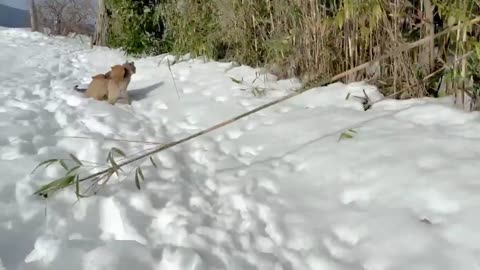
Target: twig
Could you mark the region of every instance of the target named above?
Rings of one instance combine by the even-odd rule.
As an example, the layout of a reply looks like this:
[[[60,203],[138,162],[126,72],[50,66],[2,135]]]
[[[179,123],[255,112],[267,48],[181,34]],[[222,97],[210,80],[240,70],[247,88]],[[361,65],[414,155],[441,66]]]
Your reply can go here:
[[[173,71],[172,73],[170,62],[168,58],[167,61],[168,68],[170,72],[174,85],[176,91],[177,97],[178,98],[180,99],[180,97],[176,83],[175,79],[173,75]]]

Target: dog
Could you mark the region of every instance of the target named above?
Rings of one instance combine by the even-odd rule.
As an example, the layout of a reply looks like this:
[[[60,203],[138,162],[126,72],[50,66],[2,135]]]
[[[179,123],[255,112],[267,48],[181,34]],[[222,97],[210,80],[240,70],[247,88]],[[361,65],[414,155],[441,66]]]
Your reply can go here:
[[[118,99],[120,95],[121,91],[121,84],[124,79],[126,73],[126,69],[120,65],[116,65],[111,67],[110,79],[103,74],[99,74],[92,77],[92,80],[85,92],[85,96],[99,100],[107,100],[110,104],[114,105]]]
[[[104,74],[99,74],[92,77],[92,81],[88,87],[92,89],[87,96],[93,97],[98,100],[108,99],[109,103],[114,102],[125,103],[130,104],[130,102],[127,90],[129,84],[131,80],[132,75],[136,73],[136,68],[134,62],[127,62],[120,66],[124,69],[123,79],[115,78],[117,87],[113,91],[110,98],[108,98],[110,92],[107,90],[107,81],[112,79],[119,74],[120,70],[116,64],[116,75],[114,74],[113,69]],[[85,92],[89,89],[84,89],[78,88],[78,84],[74,88],[75,91],[81,92]],[[102,97],[100,96],[106,94]]]
[[[128,94],[127,89],[131,80],[131,77],[136,73],[136,69],[135,65],[133,61],[131,62],[127,61],[122,65],[125,69],[126,71],[124,79],[120,84],[120,90],[119,99],[120,103],[125,103],[130,104],[130,100]],[[105,78],[110,78],[111,74],[111,70],[105,74]]]

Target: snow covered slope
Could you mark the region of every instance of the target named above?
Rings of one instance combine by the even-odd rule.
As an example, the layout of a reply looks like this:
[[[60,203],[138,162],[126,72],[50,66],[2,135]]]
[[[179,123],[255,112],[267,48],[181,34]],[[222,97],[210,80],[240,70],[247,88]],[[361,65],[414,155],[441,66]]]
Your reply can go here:
[[[85,98],[71,89],[75,84],[88,82],[90,76],[107,71],[111,65],[125,62],[126,58],[120,51],[101,48],[90,49],[78,39],[47,37],[37,33],[2,28],[0,36],[0,269],[19,269],[128,270],[132,269],[191,270],[237,269],[242,270],[327,270],[480,269],[480,178],[480,118],[478,113],[465,113],[449,107],[450,99],[438,100],[381,101],[365,113],[359,103],[344,99],[348,92],[355,94],[365,89],[372,98],[380,98],[375,88],[361,83],[345,85],[339,83],[311,91],[211,133],[156,155],[158,170],[147,160],[140,161],[146,178],[141,191],[136,189],[132,174],[126,178],[114,178],[97,195],[77,202],[72,190],[63,191],[47,201],[30,196],[34,190],[63,173],[62,168],[54,166],[29,174],[38,162],[51,158],[67,158],[71,152],[88,164],[104,163],[109,148],[118,147],[130,155],[157,145],[110,140],[114,139],[165,143],[179,139],[286,94],[300,85],[296,80],[276,81],[273,76],[258,75],[253,68],[198,60],[178,62],[169,69],[165,56],[135,60],[137,71],[129,87],[133,100],[132,106],[107,104]],[[268,88],[266,96],[257,97],[230,78]],[[339,140],[340,134],[349,129],[355,129],[354,138]],[[127,174],[134,166],[124,170]]]

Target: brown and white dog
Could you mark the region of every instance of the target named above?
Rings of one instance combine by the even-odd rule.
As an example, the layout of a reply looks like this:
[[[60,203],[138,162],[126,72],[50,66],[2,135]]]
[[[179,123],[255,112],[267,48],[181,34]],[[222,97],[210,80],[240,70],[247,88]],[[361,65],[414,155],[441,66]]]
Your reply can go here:
[[[122,65],[116,65],[110,68],[112,70],[104,74],[99,74],[92,77],[92,80],[87,89],[78,88],[78,84],[73,89],[79,92],[85,92],[86,96],[94,98],[98,100],[108,100],[109,104],[114,104],[117,102],[130,104],[130,102],[127,90],[129,84],[131,80],[132,75],[136,73],[136,68],[133,62],[128,62],[128,61]]]
[[[131,80],[132,75],[136,73],[136,68],[133,61],[129,62],[127,61],[122,65],[125,69],[125,74],[124,78],[125,79],[120,82],[119,90],[120,88],[119,99],[120,103],[123,103],[130,104],[130,102],[127,90],[129,84]],[[110,71],[105,74],[105,78],[110,78],[111,71]]]

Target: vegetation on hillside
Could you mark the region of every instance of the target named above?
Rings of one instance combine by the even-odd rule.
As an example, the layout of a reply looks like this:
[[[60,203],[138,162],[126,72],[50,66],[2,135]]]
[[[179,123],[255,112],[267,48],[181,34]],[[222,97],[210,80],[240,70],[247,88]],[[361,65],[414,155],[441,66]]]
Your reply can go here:
[[[312,86],[318,81],[332,76],[374,59],[403,45],[424,38],[432,38],[427,43],[350,75],[346,81],[367,80],[381,87],[384,93],[396,98],[435,96],[449,93],[460,86],[470,92],[478,91],[480,50],[479,46],[480,32],[479,24],[464,27],[435,39],[434,35],[449,27],[480,16],[480,2],[476,0],[291,0],[198,0],[194,1],[178,0],[107,0],[110,18],[109,46],[122,47],[129,54],[156,54],[164,52],[179,54],[191,53],[195,56],[203,55],[215,60],[228,60],[255,66],[264,66],[280,77],[298,76]],[[439,94],[440,79],[450,88]]]

